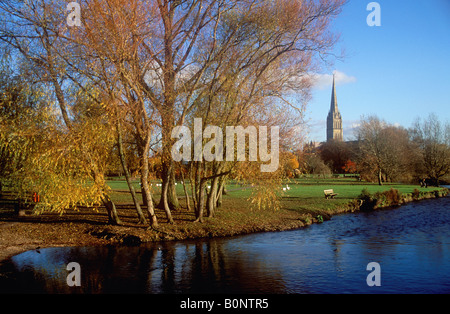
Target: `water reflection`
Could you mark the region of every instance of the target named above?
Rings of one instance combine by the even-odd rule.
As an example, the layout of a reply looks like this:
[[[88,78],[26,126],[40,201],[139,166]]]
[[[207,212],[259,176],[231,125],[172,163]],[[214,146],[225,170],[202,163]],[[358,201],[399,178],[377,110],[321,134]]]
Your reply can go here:
[[[242,252],[228,256],[224,251],[224,241],[217,240],[191,242],[150,244],[137,247],[120,247],[116,246],[88,247],[50,248],[27,252],[13,257],[10,265],[1,272],[8,274],[8,279],[0,280],[1,292],[42,293],[171,293],[255,293],[264,292],[281,293],[285,291],[279,271],[269,266],[257,257],[255,263]],[[81,265],[81,287],[69,287],[66,283],[66,277],[71,272],[66,270],[66,264],[75,261]]]

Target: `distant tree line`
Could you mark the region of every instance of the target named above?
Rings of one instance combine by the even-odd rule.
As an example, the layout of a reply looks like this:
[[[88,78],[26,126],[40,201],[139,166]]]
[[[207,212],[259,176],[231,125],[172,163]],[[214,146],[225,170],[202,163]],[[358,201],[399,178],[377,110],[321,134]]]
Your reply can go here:
[[[386,182],[410,182],[437,185],[450,174],[450,122],[441,122],[436,114],[431,114],[425,118],[418,118],[408,130],[403,127],[390,124],[375,116],[362,117],[359,128],[356,133],[356,140],[347,142],[338,141],[326,142],[317,147],[306,145],[305,149],[298,155],[301,161],[303,173],[321,174],[325,175],[335,173],[356,173],[364,180],[376,182],[381,185]]]

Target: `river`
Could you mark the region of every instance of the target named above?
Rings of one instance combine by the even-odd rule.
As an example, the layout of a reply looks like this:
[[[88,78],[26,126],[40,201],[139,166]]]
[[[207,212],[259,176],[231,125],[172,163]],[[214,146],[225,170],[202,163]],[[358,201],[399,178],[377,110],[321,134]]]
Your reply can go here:
[[[0,292],[55,293],[232,293],[240,294],[261,293],[279,294],[302,293],[363,293],[450,293],[450,197],[411,203],[394,209],[338,215],[323,223],[292,231],[261,233],[229,238],[221,238],[147,244],[136,247],[121,247],[117,246],[49,248],[29,251],[15,256],[0,269]],[[80,286],[69,287],[66,280],[72,269],[66,269],[69,262],[76,262],[80,267]],[[366,278],[379,279],[379,285],[369,286]],[[379,266],[377,272],[366,266],[375,261]]]

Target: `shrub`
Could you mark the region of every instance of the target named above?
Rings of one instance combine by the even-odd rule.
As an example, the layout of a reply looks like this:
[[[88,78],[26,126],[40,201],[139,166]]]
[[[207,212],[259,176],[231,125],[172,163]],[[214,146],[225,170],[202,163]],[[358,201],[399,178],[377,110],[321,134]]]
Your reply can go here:
[[[389,190],[381,192],[377,192],[374,196],[374,200],[376,201],[376,207],[382,207],[395,206],[400,205],[402,198],[402,193],[395,189],[392,188]]]
[[[322,216],[321,215],[317,215],[317,217],[316,217],[318,222],[320,223],[324,223],[322,222],[324,221]]]
[[[358,196],[358,200],[359,199],[363,201],[371,201],[373,199],[372,196],[372,195],[367,188],[365,188],[360,192],[362,193]]]
[[[384,192],[376,192],[373,198],[376,205],[376,207],[383,207],[388,206],[386,194],[385,196]]]
[[[361,193],[358,197],[362,202],[360,208],[360,210],[373,210],[376,204],[376,200],[368,190],[369,189],[365,188],[361,191]]]
[[[418,200],[420,198],[421,192],[416,188],[415,188],[412,193],[412,197],[414,200]]]
[[[383,194],[385,195],[386,199],[386,206],[395,206],[400,204],[401,202],[401,192],[400,192],[396,189],[391,188],[390,190],[384,192]]]
[[[392,189],[382,192],[376,192],[373,196],[365,187],[362,191],[358,198],[362,201],[361,210],[369,210],[380,207],[395,206],[400,205],[402,198],[402,194],[396,189],[390,188]]]

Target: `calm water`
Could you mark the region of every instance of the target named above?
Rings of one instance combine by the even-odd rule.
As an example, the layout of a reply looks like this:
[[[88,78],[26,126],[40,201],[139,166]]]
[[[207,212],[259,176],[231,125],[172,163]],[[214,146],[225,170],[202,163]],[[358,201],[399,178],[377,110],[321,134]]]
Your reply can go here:
[[[163,243],[134,247],[85,247],[51,248],[25,252],[12,258],[10,263],[4,264],[0,272],[0,292],[103,293],[293,293],[450,293],[450,197],[413,203],[397,209],[335,216],[331,220],[299,230],[283,232],[255,234],[232,238]],[[70,262],[78,262],[81,267],[81,287],[69,287],[66,283],[67,272],[66,265]],[[381,268],[381,286],[368,287],[366,280],[369,273],[366,269],[368,262],[378,262]]]

